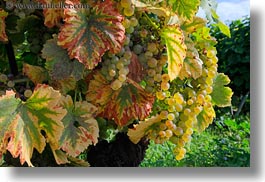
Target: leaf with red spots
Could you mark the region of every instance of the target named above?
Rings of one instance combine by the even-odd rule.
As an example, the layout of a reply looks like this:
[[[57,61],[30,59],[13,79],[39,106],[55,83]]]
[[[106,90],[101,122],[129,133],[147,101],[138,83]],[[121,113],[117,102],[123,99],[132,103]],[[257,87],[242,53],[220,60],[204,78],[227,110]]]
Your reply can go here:
[[[101,60],[101,58],[105,52],[109,50],[112,53],[118,53],[122,46],[125,39],[125,29],[122,24],[124,18],[119,13],[115,6],[114,2],[110,0],[104,1],[97,1],[91,9],[79,8],[81,9],[73,9],[69,8],[64,10],[64,24],[61,28],[58,37],[58,44],[67,50],[69,55],[71,59],[75,58],[79,61],[84,64],[86,68],[93,69]],[[75,5],[80,4],[80,0],[65,0],[66,5]]]
[[[61,148],[69,155],[73,157],[77,156],[86,149],[89,145],[97,143],[99,135],[99,130],[97,122],[92,115],[96,112],[97,108],[91,104],[85,101],[81,102],[76,102],[74,105],[72,98],[69,96],[65,97],[62,97],[61,102],[62,106],[68,111],[66,116],[64,117],[62,121],[64,125],[64,130],[60,139]]]
[[[31,97],[25,102],[24,102],[19,99],[15,98],[15,92],[11,91],[7,91],[6,95],[0,97],[0,129],[1,127],[0,136],[0,157],[8,150],[14,158],[20,157],[21,165],[26,161],[29,166],[33,166],[31,160],[34,148],[40,153],[44,150],[46,143],[49,143],[53,151],[59,150],[59,139],[64,129],[63,124],[61,121],[66,114],[66,110],[59,106],[59,102],[61,97],[61,93],[46,85],[38,85],[35,89]],[[41,131],[44,131],[45,135],[43,135]]]
[[[5,18],[7,17],[8,13],[4,11],[4,10],[0,8],[0,41],[8,41],[8,40],[5,30],[6,25],[5,22]]]
[[[87,99],[97,106],[99,107],[99,115],[110,120],[114,119],[115,123],[120,126],[124,126],[128,124],[133,120],[137,119],[142,120],[146,118],[150,114],[154,100],[154,96],[145,92],[143,88],[138,84],[134,81],[128,78],[126,84],[119,89],[115,91],[111,89],[110,83],[99,73],[94,76],[94,80],[90,81],[89,87],[87,95]]]
[[[184,42],[184,36],[182,31],[178,25],[168,25],[168,26],[164,28],[161,34],[161,36],[165,44],[167,49],[168,61],[168,73],[171,81],[178,77],[180,71],[183,65],[183,60],[184,60],[186,56],[186,52],[187,48]]]

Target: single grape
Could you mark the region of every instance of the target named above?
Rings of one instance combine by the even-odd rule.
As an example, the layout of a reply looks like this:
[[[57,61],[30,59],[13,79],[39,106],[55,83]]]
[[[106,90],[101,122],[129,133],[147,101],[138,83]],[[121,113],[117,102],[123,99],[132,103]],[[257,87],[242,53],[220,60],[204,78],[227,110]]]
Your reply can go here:
[[[32,90],[28,89],[27,88],[24,92],[24,96],[27,98],[31,97],[32,93],[33,94]]]
[[[10,81],[12,80],[8,81],[7,86],[11,88],[15,86],[15,85],[14,81]]]

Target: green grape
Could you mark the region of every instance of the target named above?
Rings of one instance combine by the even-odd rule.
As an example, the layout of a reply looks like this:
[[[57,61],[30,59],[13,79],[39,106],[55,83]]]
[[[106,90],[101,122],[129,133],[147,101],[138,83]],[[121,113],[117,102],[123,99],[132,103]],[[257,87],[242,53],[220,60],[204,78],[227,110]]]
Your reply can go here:
[[[159,117],[160,115],[161,120],[166,119],[167,119],[168,113],[168,111],[164,111],[166,110],[162,111],[161,110]]]
[[[122,82],[119,80],[117,79],[111,83],[111,87],[113,90],[117,90],[121,88],[122,86]]]
[[[110,69],[109,72],[109,76],[114,77],[116,75],[116,71],[114,69]]]
[[[124,68],[124,66],[123,62],[119,60],[117,64],[116,65],[117,69],[122,70],[120,69]]]
[[[166,94],[164,92],[158,91],[160,92],[156,92],[156,96],[158,100],[164,100],[166,98]]]
[[[131,17],[130,22],[131,26],[136,27],[138,24],[138,19],[137,21],[136,17]]]
[[[129,45],[130,41],[130,38],[128,37],[126,37],[124,43],[124,45]]]
[[[28,89],[27,88],[24,92],[24,96],[27,98],[31,97],[32,93],[33,94],[32,90]]]
[[[123,8],[127,8],[131,7],[132,3],[131,4],[131,0],[121,0],[120,3]]]
[[[118,78],[121,82],[125,82],[127,78],[125,74],[120,74]]]
[[[8,79],[7,75],[3,74],[0,74],[0,82],[6,82]]]
[[[119,60],[120,59],[116,56],[113,56],[111,60],[112,65],[113,64],[116,64]]]
[[[165,131],[165,134],[167,138],[170,138],[173,134],[173,132],[172,131],[168,129],[168,130]]]
[[[128,67],[124,67],[120,69],[119,72],[120,75],[125,75],[126,76],[129,72],[129,68]]]
[[[133,15],[134,14],[134,10],[135,10],[134,6],[130,6],[123,9],[125,10],[123,12],[125,16],[129,16],[128,17]]]
[[[153,53],[157,51],[157,47],[155,43],[148,43],[147,48],[147,50]]]
[[[175,108],[177,112],[181,112],[183,110],[183,106],[181,104],[177,103],[175,104]]]
[[[7,82],[7,86],[11,88],[15,86],[15,82],[10,80],[10,81]]]
[[[183,112],[185,114],[183,115],[189,116],[191,114],[191,110],[189,108],[185,108]]]
[[[191,135],[190,134],[184,133],[181,138],[186,142],[189,142],[191,139]]]
[[[144,54],[146,58],[152,58],[153,57],[153,53],[149,51],[146,51]]]
[[[148,60],[147,63],[150,68],[154,68],[157,67],[157,60],[154,58],[152,58]]]
[[[170,112],[172,112],[176,111],[176,107],[173,105],[168,106],[168,109],[166,109]]]
[[[133,47],[133,51],[135,54],[139,54],[138,55],[142,53],[143,49],[143,47],[139,44],[138,44]]]
[[[191,128],[186,128],[188,129],[184,132],[190,135],[193,134],[193,129]]]
[[[124,56],[125,59],[130,60],[132,57],[132,52],[130,51],[125,51]]]
[[[149,77],[154,77],[156,73],[157,72],[153,69],[149,69],[148,68],[147,73]]]
[[[183,135],[183,129],[181,127],[177,127],[175,128],[177,129],[173,130],[173,133],[177,136]]]
[[[130,34],[134,32],[134,27],[130,26],[131,27],[126,28],[126,33]]]
[[[154,76],[154,80],[157,82],[161,82],[162,78],[161,74],[157,74]]]
[[[168,120],[174,120],[175,119],[175,115],[173,113],[169,113],[167,117]]]

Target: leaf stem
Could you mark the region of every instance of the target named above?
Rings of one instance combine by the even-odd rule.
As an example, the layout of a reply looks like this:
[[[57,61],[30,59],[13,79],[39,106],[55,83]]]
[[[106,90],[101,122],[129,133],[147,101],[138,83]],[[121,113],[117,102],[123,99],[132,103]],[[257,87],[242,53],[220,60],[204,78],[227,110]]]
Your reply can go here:
[[[159,29],[159,26],[155,24],[145,12],[143,13],[145,17],[146,17],[149,22],[151,26],[157,30]]]

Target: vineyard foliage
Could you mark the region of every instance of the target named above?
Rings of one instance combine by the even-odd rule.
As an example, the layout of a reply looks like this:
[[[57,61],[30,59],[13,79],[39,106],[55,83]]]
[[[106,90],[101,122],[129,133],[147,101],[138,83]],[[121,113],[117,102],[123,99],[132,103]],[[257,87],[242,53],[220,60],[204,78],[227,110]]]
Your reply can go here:
[[[207,22],[216,25],[225,35],[230,36],[229,30],[219,19],[215,12],[216,4],[215,0],[162,0],[105,0],[101,1],[85,0],[44,0],[22,1],[26,5],[39,3],[43,5],[63,3],[67,6],[63,8],[25,9],[16,7],[6,8],[7,0],[0,9],[0,73],[0,129],[0,160],[8,150],[14,158],[19,157],[22,165],[26,162],[29,166],[34,166],[31,162],[33,150],[42,153],[46,145],[49,145],[58,164],[69,163],[87,149],[89,145],[96,145],[107,130],[100,131],[99,124],[112,128],[120,132],[126,132],[132,142],[137,143],[143,138],[152,140],[156,143],[163,143],[168,140],[175,144],[174,154],[177,160],[181,160],[185,155],[186,151],[185,147],[191,140],[194,129],[201,132],[210,125],[215,117],[214,107],[225,107],[231,105],[232,90],[227,86],[230,81],[226,75],[217,72],[216,41],[210,34],[210,30],[207,26]],[[195,16],[200,6],[206,12],[207,19]],[[15,65],[9,50],[10,45],[14,47]]]

